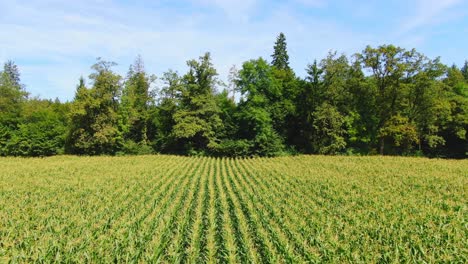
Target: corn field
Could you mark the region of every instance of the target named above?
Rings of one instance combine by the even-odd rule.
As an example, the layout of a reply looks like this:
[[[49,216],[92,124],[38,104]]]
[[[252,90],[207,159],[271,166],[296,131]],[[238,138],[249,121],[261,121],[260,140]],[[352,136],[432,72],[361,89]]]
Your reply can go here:
[[[242,159],[166,156],[106,157],[80,157],[59,156],[41,159],[0,158],[0,262],[27,263],[34,262],[137,263],[176,263],[286,263],[357,262],[370,263],[429,262],[468,263],[468,210],[467,206],[468,160],[434,160],[423,158],[381,157],[341,157],[307,156]]]

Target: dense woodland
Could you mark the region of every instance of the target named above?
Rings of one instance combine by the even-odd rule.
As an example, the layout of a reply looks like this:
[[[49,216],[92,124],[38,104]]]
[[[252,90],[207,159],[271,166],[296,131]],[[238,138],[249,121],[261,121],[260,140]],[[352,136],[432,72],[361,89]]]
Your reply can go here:
[[[167,153],[190,155],[231,156],[272,156],[303,153],[313,154],[384,155],[421,155],[433,157],[464,158],[468,157],[468,61],[461,67],[443,65],[439,58],[431,59],[413,49],[409,50],[391,45],[367,47],[361,52],[349,57],[332,51],[323,59],[307,66],[307,77],[299,78],[290,67],[285,36],[281,33],[275,42],[271,62],[261,58],[244,62],[240,69],[232,68],[227,83],[221,82],[208,54],[187,62],[187,72],[183,74],[170,70],[158,78],[146,72],[141,57],[137,58],[124,78],[112,70],[115,63],[98,59],[88,80],[79,79],[73,101],[45,100],[29,96],[21,81],[19,68],[11,61],[6,62],[0,76],[0,156],[46,156],[59,154],[100,155]]]

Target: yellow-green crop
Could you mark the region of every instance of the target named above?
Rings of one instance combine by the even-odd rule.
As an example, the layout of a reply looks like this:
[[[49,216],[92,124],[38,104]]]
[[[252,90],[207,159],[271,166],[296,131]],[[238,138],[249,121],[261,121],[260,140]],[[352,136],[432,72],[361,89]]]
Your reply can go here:
[[[205,262],[254,263],[357,262],[370,263],[431,262],[468,263],[468,193],[468,161],[394,157],[340,157],[308,156],[243,159],[195,158],[174,156],[84,157],[59,156],[44,159],[0,158],[0,262],[170,262],[200,263]]]

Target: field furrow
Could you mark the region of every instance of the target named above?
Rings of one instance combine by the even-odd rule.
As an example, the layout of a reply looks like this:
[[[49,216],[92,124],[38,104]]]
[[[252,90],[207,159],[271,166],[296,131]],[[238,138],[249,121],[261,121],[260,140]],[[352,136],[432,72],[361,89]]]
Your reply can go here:
[[[227,199],[229,215],[231,220],[233,224],[232,228],[234,229],[235,239],[236,244],[239,258],[242,262],[250,262],[259,263],[260,259],[259,250],[255,244],[254,239],[249,232],[249,225],[240,206],[239,202],[236,197],[233,193],[232,185],[230,184],[229,177],[233,174],[231,163],[231,159],[225,159],[223,163],[223,167],[225,168],[225,177],[222,178],[222,183],[223,189],[225,189],[227,193]]]
[[[174,198],[168,200],[169,206],[167,207],[167,211],[160,212],[161,219],[158,225],[150,245],[155,247],[152,250],[152,254],[150,258],[151,262],[158,261],[164,258],[164,254],[166,253],[167,247],[171,240],[177,224],[177,220],[180,219],[181,210],[188,204],[194,193],[196,184],[198,183],[200,178],[199,169],[202,163],[192,161],[195,167],[186,172],[181,173],[185,179],[183,185],[174,187]]]
[[[158,156],[115,157],[63,157],[31,159],[0,158],[0,231],[0,263],[77,263],[290,263],[398,263],[402,262],[435,263],[468,263],[468,229],[466,225],[468,217],[468,161],[434,160],[418,158],[386,157],[338,157],[308,156],[242,159],[202,157]]]

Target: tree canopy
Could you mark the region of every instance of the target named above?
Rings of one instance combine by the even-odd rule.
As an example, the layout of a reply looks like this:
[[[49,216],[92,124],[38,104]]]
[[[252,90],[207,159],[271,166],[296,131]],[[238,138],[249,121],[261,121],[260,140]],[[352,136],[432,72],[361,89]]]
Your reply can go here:
[[[138,56],[125,75],[121,76],[112,69],[117,64],[98,58],[88,78],[79,78],[74,99],[70,102],[42,99],[30,96],[21,80],[20,68],[12,61],[6,61],[0,75],[0,156],[44,156],[60,154],[101,155],[168,153],[191,155],[236,156],[273,156],[301,153],[335,155],[339,154],[358,155],[378,154],[385,155],[424,155],[434,157],[467,158],[468,151],[468,60],[460,67],[444,65],[439,58],[430,59],[414,49],[407,49],[393,45],[367,46],[359,53],[348,56],[332,51],[322,60],[313,60],[306,68],[306,77],[298,77],[290,66],[285,34],[280,33],[275,41],[270,62],[262,58],[245,61],[240,68],[231,67],[228,86],[220,79],[209,52],[187,62],[186,72],[181,74],[170,69],[158,78],[145,70],[143,59]]]

